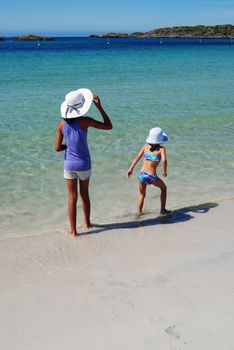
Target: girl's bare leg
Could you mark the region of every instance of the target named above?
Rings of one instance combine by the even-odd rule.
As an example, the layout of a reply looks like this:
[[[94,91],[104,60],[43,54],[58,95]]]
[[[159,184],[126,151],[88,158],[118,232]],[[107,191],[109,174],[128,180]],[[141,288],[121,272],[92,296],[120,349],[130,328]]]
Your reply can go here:
[[[144,184],[141,182],[139,182],[139,193],[137,209],[137,213],[139,216],[142,212],[144,201],[146,193],[146,184]]]
[[[77,206],[77,197],[78,199],[77,190],[77,179],[66,179],[67,188],[68,192],[68,209],[70,224],[70,232],[69,232],[72,236],[76,236],[77,235],[76,226]]]
[[[82,202],[82,206],[84,215],[84,228],[88,228],[91,226],[90,221],[90,207],[89,188],[89,179],[85,180],[79,180],[80,186],[80,194]]]
[[[161,192],[161,198],[160,196],[161,204],[161,208],[160,213],[163,214],[170,214],[171,212],[166,209],[167,190],[167,188],[164,182],[159,178],[157,180],[153,185],[159,188],[160,188]]]

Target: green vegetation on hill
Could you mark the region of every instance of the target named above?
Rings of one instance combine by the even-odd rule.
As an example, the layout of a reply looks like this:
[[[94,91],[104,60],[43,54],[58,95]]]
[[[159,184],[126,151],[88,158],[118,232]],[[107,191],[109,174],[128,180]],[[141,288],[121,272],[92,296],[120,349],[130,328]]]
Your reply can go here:
[[[188,26],[180,26],[161,28],[156,29],[144,33],[142,32],[136,32],[129,34],[113,33],[109,33],[101,35],[96,35],[94,34],[89,37],[100,38],[120,38],[125,37],[154,38],[152,37],[169,38],[234,38],[234,26],[230,24],[225,25],[205,26],[206,25]]]
[[[45,37],[33,35],[29,34],[30,35],[16,37],[15,40],[18,41],[37,41],[54,40],[54,38],[49,37]]]
[[[144,37],[167,37],[190,38],[219,38],[234,37],[234,26],[230,25],[222,25],[210,26],[199,25],[195,26],[178,26],[170,28],[163,28],[157,29],[147,32],[142,35]]]

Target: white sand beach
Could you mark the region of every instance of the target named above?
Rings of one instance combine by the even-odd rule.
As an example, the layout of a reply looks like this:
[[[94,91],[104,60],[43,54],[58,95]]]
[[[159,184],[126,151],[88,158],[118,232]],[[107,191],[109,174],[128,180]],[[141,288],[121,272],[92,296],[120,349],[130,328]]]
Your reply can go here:
[[[198,206],[177,209],[171,218],[141,219],[141,221],[124,222],[95,228],[88,234],[83,234],[75,238],[59,233],[40,236],[0,240],[0,350],[62,350],[69,349],[90,350],[95,349],[110,350],[183,350],[234,350],[234,340],[234,200],[230,199],[216,203],[202,203]]]

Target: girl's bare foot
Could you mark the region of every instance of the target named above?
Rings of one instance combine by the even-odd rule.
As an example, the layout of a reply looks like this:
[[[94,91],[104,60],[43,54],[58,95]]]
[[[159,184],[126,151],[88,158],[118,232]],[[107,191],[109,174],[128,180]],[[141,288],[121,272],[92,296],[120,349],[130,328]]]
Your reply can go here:
[[[94,226],[90,223],[87,224],[84,224],[83,227],[86,231],[87,230],[92,227]]]
[[[77,231],[69,231],[69,235],[74,237],[77,236],[78,236],[78,235]]]
[[[168,215],[172,214],[172,211],[164,209],[160,211],[160,214],[163,215]]]

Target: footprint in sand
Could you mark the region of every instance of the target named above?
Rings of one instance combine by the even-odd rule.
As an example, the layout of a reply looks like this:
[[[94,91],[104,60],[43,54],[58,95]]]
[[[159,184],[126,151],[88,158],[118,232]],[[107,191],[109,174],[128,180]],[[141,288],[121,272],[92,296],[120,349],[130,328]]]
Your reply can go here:
[[[180,334],[178,330],[177,329],[176,325],[172,325],[165,329],[166,334],[172,338],[176,339],[180,339]]]

